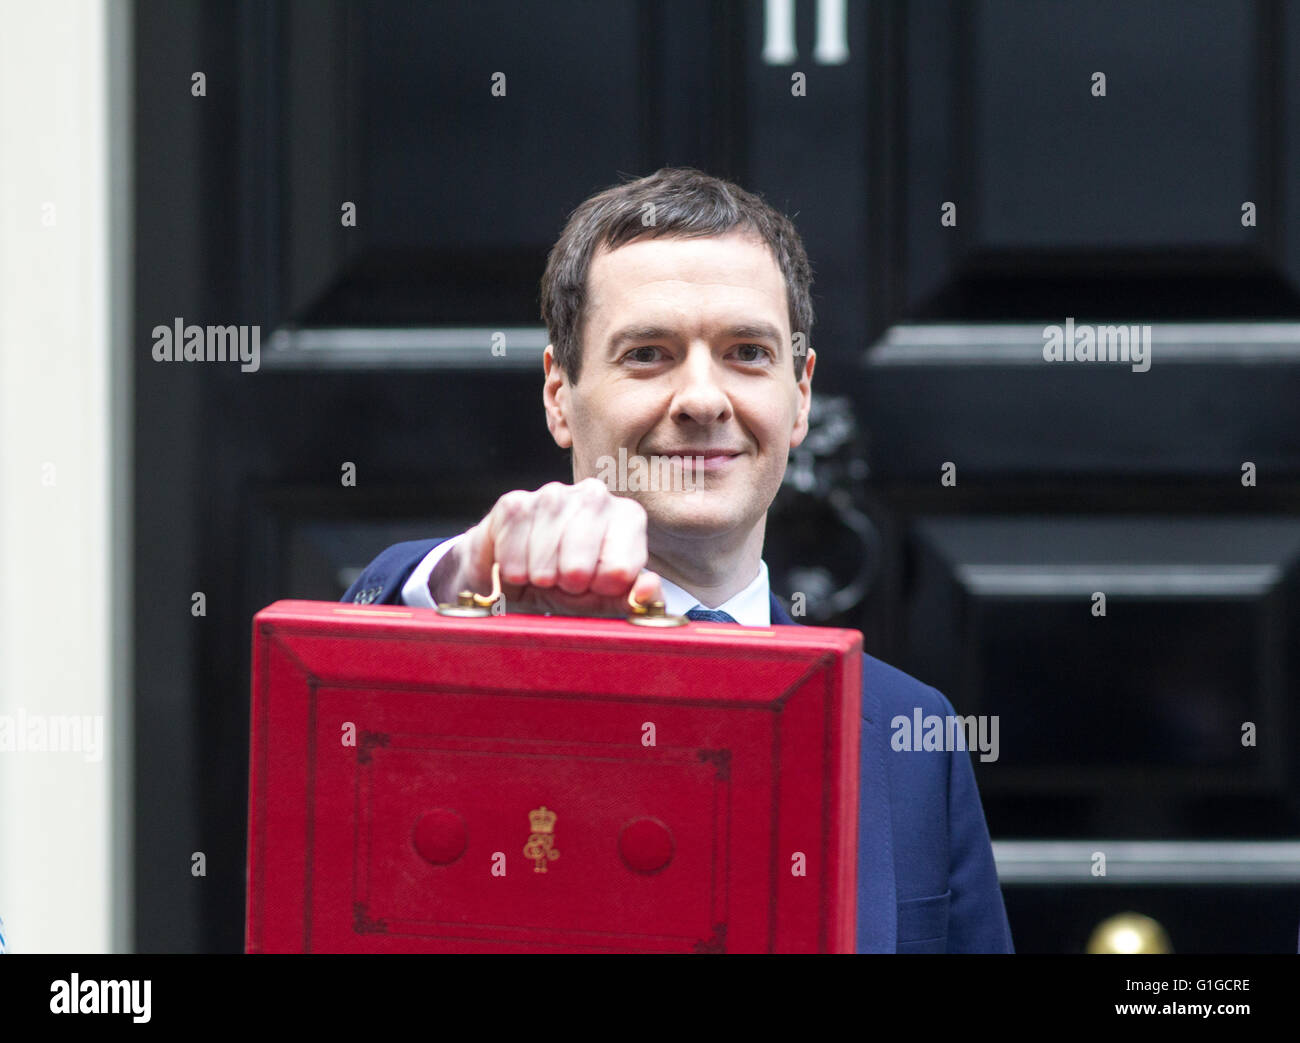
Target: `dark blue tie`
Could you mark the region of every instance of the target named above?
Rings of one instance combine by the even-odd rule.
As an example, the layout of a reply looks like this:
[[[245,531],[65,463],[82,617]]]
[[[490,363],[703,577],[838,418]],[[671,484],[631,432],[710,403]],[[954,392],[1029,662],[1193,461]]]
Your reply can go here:
[[[699,621],[729,623],[737,622],[731,615],[725,612],[697,607],[690,610],[686,613],[686,617],[693,621]]]

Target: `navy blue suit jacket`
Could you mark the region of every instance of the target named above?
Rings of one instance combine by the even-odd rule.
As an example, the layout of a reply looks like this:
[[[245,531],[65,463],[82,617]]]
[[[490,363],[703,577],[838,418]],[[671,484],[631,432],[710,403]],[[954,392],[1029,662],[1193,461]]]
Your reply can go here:
[[[859,952],[1012,952],[1012,942],[981,804],[968,752],[893,751],[890,722],[897,714],[911,719],[916,707],[925,715],[953,715],[953,706],[939,691],[868,655],[864,655],[861,734],[856,946]],[[403,585],[417,565],[439,541],[435,539],[400,543],[387,549],[371,562],[344,596],[344,601],[400,604]],[[773,595],[770,608],[774,625],[796,625]]]

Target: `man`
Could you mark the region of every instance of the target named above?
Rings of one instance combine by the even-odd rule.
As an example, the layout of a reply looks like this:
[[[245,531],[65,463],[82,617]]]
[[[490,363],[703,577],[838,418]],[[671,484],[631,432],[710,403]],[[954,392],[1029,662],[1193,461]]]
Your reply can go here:
[[[510,612],[623,615],[629,593],[642,603],[662,597],[672,615],[712,610],[746,626],[794,625],[771,592],[762,553],[766,515],[782,481],[789,453],[806,435],[816,354],[807,345],[812,322],[811,269],[791,221],[736,186],[689,169],[666,169],[602,192],[578,206],[551,252],[542,282],[542,313],[552,341],[545,350],[543,399],[548,427],[557,444],[572,451],[573,483],[506,493],[480,523],[453,540],[404,543],[388,549],[365,569],[344,600],[432,606],[464,589],[487,591],[497,562]],[[858,951],[1011,951],[1011,938],[968,753],[893,751],[888,727],[895,715],[954,713],[944,695],[868,655],[863,670],[857,945]],[[614,492],[597,478],[621,452],[673,480]]]

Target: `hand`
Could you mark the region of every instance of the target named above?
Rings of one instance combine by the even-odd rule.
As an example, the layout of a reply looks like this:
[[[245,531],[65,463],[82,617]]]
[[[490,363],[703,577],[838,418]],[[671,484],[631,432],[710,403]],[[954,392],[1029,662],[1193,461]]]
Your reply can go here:
[[[591,477],[571,486],[554,481],[533,492],[517,490],[504,494],[485,517],[439,563],[430,577],[430,590],[436,602],[453,601],[461,589],[486,594],[492,587],[492,565],[499,561],[507,612],[570,615],[626,616],[629,592],[642,604],[663,599],[658,575],[643,570],[647,562],[646,511],[637,501],[613,495],[602,481]]]

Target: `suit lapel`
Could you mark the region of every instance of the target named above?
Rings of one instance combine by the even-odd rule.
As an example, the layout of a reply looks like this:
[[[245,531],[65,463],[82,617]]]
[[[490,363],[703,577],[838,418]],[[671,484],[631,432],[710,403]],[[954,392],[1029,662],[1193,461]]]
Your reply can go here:
[[[774,625],[796,625],[792,619],[785,610],[781,602],[774,593],[769,591],[770,609],[771,620]]]
[[[867,658],[863,656],[862,713],[860,741],[859,805],[857,881],[857,951],[894,953],[897,947],[897,916],[889,781],[884,757],[887,741],[881,735],[885,727],[878,698],[866,678]],[[770,594],[771,620],[774,625],[797,625],[774,594]]]

